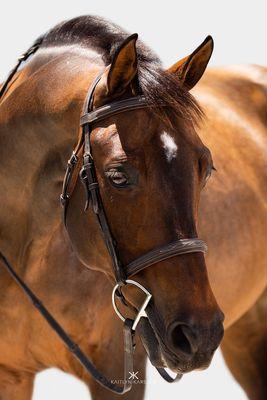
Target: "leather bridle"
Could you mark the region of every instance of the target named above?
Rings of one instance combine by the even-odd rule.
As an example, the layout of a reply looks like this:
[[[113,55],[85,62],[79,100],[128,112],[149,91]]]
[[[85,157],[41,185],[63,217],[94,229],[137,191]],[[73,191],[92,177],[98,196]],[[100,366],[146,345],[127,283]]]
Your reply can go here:
[[[110,103],[94,109],[93,105],[95,89],[103,74],[99,74],[90,87],[85,101],[80,122],[82,131],[79,141],[68,162],[63,184],[62,192],[60,199],[63,210],[63,218],[65,226],[69,202],[79,174],[85,190],[86,196],[85,211],[91,204],[91,209],[95,214],[112,263],[116,283],[112,295],[112,304],[117,314],[124,323],[124,358],[125,362],[123,386],[119,386],[108,379],[100,373],[50,313],[21,278],[17,274],[5,256],[0,251],[0,256],[6,269],[31,300],[41,314],[89,373],[103,386],[116,393],[122,394],[130,390],[133,382],[130,375],[133,371],[134,336],[135,330],[141,318],[146,316],[146,308],[152,296],[150,292],[138,282],[129,278],[137,274],[144,269],[162,261],[179,255],[199,252],[206,253],[207,245],[201,240],[197,238],[181,239],[154,249],[139,257],[125,266],[121,261],[117,249],[104,209],[99,188],[91,144],[91,135],[94,124],[120,113],[151,107],[145,97],[141,95]],[[134,285],[145,294],[145,299],[134,320],[124,317],[118,309],[117,304],[117,299],[123,300],[123,304],[128,304],[122,293],[121,288],[127,285]],[[160,374],[169,382],[179,379],[183,376],[179,373],[175,379],[171,378],[163,368],[157,368]],[[20,57],[18,66],[11,72],[0,93],[0,100],[21,61]],[[36,51],[42,42],[39,38],[37,43],[23,55],[23,60],[27,59],[29,55]],[[82,166],[78,174],[76,170],[82,162]]]

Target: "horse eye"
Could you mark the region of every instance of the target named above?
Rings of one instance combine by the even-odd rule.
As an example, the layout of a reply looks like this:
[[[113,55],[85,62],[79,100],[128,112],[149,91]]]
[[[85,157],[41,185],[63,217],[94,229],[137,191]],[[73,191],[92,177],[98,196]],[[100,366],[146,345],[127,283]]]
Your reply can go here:
[[[106,174],[111,184],[116,187],[124,187],[128,185],[129,185],[129,179],[127,175],[124,172],[116,170],[109,170],[111,171],[107,171]]]

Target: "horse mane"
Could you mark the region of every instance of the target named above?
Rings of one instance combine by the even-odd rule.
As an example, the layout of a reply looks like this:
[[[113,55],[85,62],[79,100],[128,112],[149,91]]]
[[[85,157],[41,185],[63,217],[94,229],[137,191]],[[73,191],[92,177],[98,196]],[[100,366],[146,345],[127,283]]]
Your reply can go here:
[[[170,123],[174,116],[179,117],[192,122],[197,125],[203,114],[202,110],[191,94],[181,86],[178,76],[174,75],[163,69],[162,63],[157,55],[147,46],[142,41],[138,40],[137,43],[138,67],[138,82],[140,94],[143,94],[152,106],[152,110],[162,119]],[[80,16],[61,23],[52,28],[45,36],[42,47],[69,45],[76,44],[83,47],[93,49],[98,52],[101,56],[105,65],[109,65],[112,61],[115,52],[119,45],[129,36],[128,32],[124,30],[119,26],[99,16]]]

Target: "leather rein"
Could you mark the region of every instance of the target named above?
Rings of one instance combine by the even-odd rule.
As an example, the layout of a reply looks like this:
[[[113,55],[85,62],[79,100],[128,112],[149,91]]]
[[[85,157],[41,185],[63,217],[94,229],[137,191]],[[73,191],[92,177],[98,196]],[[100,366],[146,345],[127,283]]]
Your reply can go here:
[[[80,122],[82,134],[76,147],[68,161],[60,201],[63,208],[63,221],[66,226],[67,212],[70,198],[79,175],[85,189],[86,197],[85,211],[90,206],[96,217],[111,259],[116,283],[112,293],[112,303],[115,311],[123,322],[124,344],[124,374],[123,383],[121,387],[100,373],[79,347],[71,338],[63,328],[22,279],[18,275],[4,254],[0,250],[0,257],[4,266],[11,276],[30,299],[35,307],[87,371],[97,381],[104,387],[118,394],[123,394],[131,389],[133,382],[133,358],[135,345],[134,338],[136,328],[141,318],[146,317],[146,308],[152,297],[151,293],[136,280],[128,279],[142,270],[162,261],[179,255],[200,252],[204,253],[208,250],[206,243],[197,238],[181,239],[154,249],[134,260],[127,265],[122,264],[116,247],[116,243],[112,235],[102,202],[91,146],[91,134],[94,124],[114,115],[143,108],[151,107],[142,95],[118,101],[93,109],[94,92],[102,74],[94,80],[90,87],[85,101]],[[123,316],[117,306],[117,299],[121,300],[127,305],[126,299],[122,295],[121,288],[126,285],[132,285],[136,287],[145,295],[145,299],[134,320]],[[17,71],[22,61],[24,61],[40,47],[43,38],[39,38],[29,50],[24,55],[20,57],[16,66],[11,72],[0,91],[0,99],[6,91],[10,82]],[[162,368],[157,368],[158,372],[167,382],[172,382],[181,378],[183,374],[178,374],[174,379]],[[77,170],[82,160],[82,166],[78,175]]]

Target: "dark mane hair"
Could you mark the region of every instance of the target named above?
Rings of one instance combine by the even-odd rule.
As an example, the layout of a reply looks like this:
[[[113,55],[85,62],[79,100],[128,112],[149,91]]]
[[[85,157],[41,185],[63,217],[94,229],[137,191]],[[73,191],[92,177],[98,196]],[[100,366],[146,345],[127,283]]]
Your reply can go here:
[[[165,120],[171,121],[171,115],[175,114],[177,116],[197,124],[203,114],[195,99],[181,85],[178,77],[165,71],[160,60],[156,54],[141,41],[137,40],[138,67],[138,79],[140,91],[147,99],[152,106],[157,115]],[[104,63],[107,65],[111,63],[115,52],[118,47],[130,34],[117,25],[97,16],[82,16],[61,23],[53,28],[47,33],[43,42],[42,47],[56,46],[70,44],[76,44],[83,47],[93,49],[101,54]]]

